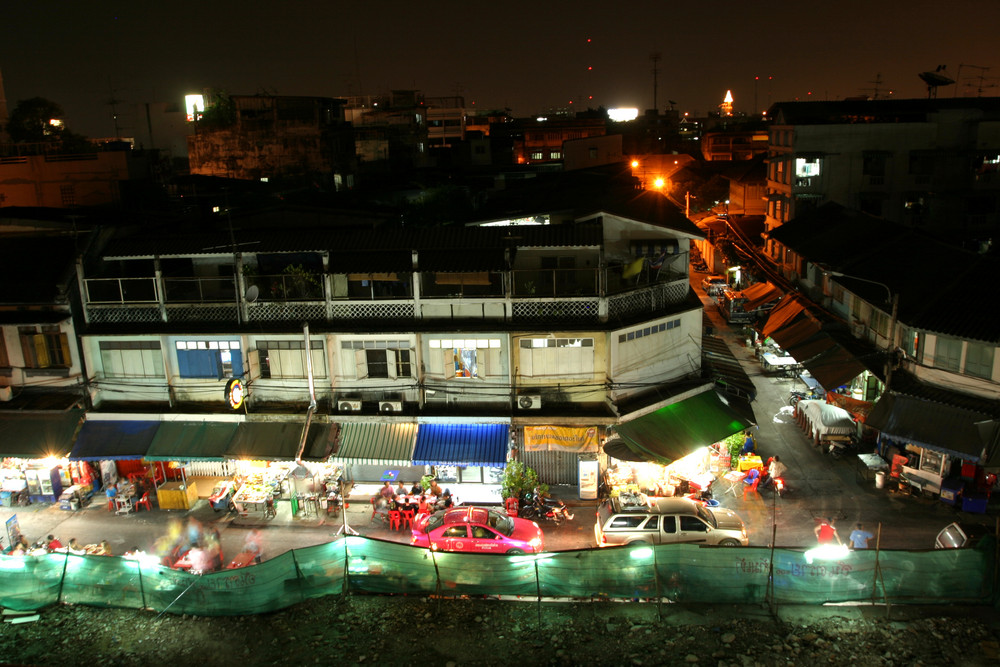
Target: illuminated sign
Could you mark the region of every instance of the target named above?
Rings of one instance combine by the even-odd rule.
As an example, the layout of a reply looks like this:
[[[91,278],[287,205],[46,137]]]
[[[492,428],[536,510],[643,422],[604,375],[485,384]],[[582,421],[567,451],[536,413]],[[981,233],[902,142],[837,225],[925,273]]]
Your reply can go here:
[[[235,410],[240,408],[243,404],[246,395],[244,386],[242,382],[239,378],[232,378],[226,383],[225,394],[226,400],[230,407]]]

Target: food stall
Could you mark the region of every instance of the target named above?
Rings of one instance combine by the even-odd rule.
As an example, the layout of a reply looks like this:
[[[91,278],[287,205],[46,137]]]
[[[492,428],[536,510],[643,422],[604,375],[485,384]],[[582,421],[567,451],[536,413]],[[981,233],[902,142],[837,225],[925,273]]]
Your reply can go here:
[[[605,483],[612,497],[639,493],[654,497],[667,497],[679,495],[708,492],[716,477],[712,470],[712,453],[709,448],[703,447],[667,465],[648,462],[619,461],[605,471]]]
[[[264,513],[270,500],[290,494],[287,478],[291,468],[286,464],[279,464],[269,465],[263,462],[256,462],[263,465],[256,467],[244,466],[236,481],[240,487],[233,497],[233,502],[241,517],[256,512]]]

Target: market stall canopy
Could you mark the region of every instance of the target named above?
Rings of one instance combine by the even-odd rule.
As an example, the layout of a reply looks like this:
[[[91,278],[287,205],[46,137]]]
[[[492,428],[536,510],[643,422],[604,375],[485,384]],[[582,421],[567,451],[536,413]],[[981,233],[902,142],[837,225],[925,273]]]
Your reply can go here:
[[[448,465],[494,467],[505,466],[509,441],[509,424],[421,424],[418,431],[412,464],[417,465]]]
[[[792,357],[810,372],[813,377],[824,389],[833,390],[851,381],[867,369],[856,357],[822,329],[820,323],[811,318],[804,318],[771,333],[771,337]]]
[[[869,414],[874,404],[869,401],[864,401],[831,391],[826,394],[827,402],[842,408],[851,413],[856,421],[863,423],[867,420]]]
[[[163,461],[187,461],[194,460],[221,461],[225,459],[225,454],[237,431],[238,422],[194,421],[161,422],[145,456],[146,460]]]
[[[339,446],[334,460],[343,463],[400,466],[410,466],[412,461],[418,428],[416,423],[344,423],[341,428]]]
[[[764,305],[772,301],[778,300],[783,294],[776,286],[769,282],[757,283],[743,290],[741,295],[748,300],[742,306],[747,312],[751,312]]]
[[[784,327],[793,321],[805,309],[806,305],[800,298],[794,295],[785,295],[770,313],[761,331],[762,336],[766,338],[771,337],[774,332]]]
[[[649,460],[668,462],[681,458],[698,448],[710,445],[753,425],[723,400],[715,390],[710,388],[706,391],[662,408],[652,413],[618,425],[615,429],[619,437],[626,442],[631,452],[647,454]]]
[[[658,460],[655,456],[647,452],[634,448],[628,442],[621,438],[613,438],[606,441],[603,447],[604,452],[608,456],[621,461],[634,462],[654,462]]]
[[[239,424],[235,434],[225,454],[226,458],[239,459],[289,461],[294,460],[298,452],[304,423],[299,422],[244,422]],[[312,423],[309,428],[302,457],[306,460],[325,460],[331,455],[337,432],[335,424]]]
[[[802,400],[797,405],[797,409],[804,414],[811,425],[814,434],[821,438],[828,435],[856,435],[857,427],[849,412],[837,406],[818,400]]]
[[[69,457],[70,460],[94,461],[99,460],[123,460],[140,459],[144,457],[161,422],[146,420],[125,420],[103,421],[87,420],[81,428]]]
[[[985,414],[913,397],[894,393],[884,393],[874,405],[868,417],[867,425],[880,431],[883,435],[901,442],[936,451],[965,460],[979,462],[986,466],[1000,465],[1000,446],[997,441],[1000,430],[1000,422]]]
[[[34,412],[0,413],[0,456],[30,459],[40,459],[50,457],[64,458],[71,450],[74,438],[85,414],[83,410],[75,409],[61,412]]]

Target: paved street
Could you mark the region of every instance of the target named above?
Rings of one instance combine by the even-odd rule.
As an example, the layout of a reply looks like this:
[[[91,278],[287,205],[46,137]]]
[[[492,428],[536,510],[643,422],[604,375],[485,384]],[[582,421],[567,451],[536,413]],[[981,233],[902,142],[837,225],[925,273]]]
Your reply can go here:
[[[711,298],[701,295],[716,335],[725,339],[756,385],[758,393],[754,408],[758,423],[758,452],[764,458],[777,453],[789,468],[786,477],[792,493],[779,499],[768,493],[747,496],[725,493],[726,482],[720,480],[713,489],[722,506],[735,510],[748,523],[751,546],[768,546],[773,532],[777,546],[807,546],[815,543],[813,531],[816,519],[833,515],[844,539],[856,521],[862,521],[874,533],[881,522],[881,545],[889,549],[932,549],[935,534],[954,519],[994,525],[998,503],[991,504],[989,515],[967,514],[934,498],[900,494],[889,489],[876,489],[874,481],[861,479],[855,457],[834,460],[811,444],[795,422],[786,401],[790,389],[804,387],[800,380],[764,376],[753,354],[721,318]],[[225,555],[230,556],[240,551],[247,531],[258,526],[265,534],[265,559],[290,549],[314,545],[336,539],[343,530],[343,520],[318,517],[292,518],[288,503],[280,501],[278,516],[273,520],[234,519],[233,515],[214,512],[203,499],[191,511],[163,510],[120,516],[108,511],[102,495],[87,507],[77,512],[63,511],[57,505],[39,504],[18,508],[0,508],[0,519],[5,521],[16,512],[21,530],[31,541],[52,533],[64,541],[75,536],[83,545],[108,539],[117,555],[134,546],[150,549],[155,539],[165,533],[169,517],[193,518],[219,529]],[[560,526],[544,525],[547,549],[557,551],[592,547],[596,502],[579,500],[577,487],[553,487],[552,493],[573,506],[575,519]],[[361,534],[380,539],[409,542],[408,532],[395,531],[370,523],[371,507],[368,501],[371,485],[362,485],[350,499],[352,505],[346,513],[348,525]],[[699,293],[700,274],[692,279]]]

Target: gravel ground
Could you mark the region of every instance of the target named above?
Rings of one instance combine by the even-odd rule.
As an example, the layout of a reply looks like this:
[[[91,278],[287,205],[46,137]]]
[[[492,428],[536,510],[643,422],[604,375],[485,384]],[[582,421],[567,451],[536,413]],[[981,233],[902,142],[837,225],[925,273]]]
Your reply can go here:
[[[7,664],[67,666],[80,665],[177,665],[220,666],[341,664],[354,665],[521,665],[701,665],[749,667],[756,665],[997,665],[1000,622],[994,609],[892,607],[889,620],[883,607],[801,607],[782,610],[778,621],[763,608],[698,607],[664,604],[658,612],[656,604],[620,603],[545,603],[540,607],[534,602],[355,595],[317,599],[271,614],[249,617],[179,617],[143,611],[56,606],[43,610],[37,623],[0,624],[0,658]]]

